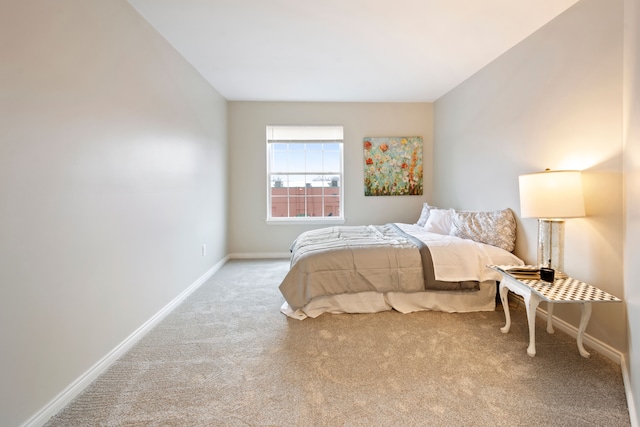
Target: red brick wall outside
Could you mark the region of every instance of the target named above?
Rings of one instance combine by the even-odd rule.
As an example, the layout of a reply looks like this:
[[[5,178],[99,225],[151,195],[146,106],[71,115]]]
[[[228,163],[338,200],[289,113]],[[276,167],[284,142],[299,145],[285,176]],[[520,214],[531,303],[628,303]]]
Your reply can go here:
[[[302,216],[323,217],[323,205],[324,207],[324,216],[339,216],[340,200],[340,187],[271,187],[271,201],[272,217],[298,217]]]

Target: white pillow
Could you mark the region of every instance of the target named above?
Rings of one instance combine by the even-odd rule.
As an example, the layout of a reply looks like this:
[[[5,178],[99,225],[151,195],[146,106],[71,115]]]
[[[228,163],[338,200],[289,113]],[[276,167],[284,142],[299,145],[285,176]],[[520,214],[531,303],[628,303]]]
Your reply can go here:
[[[451,229],[452,223],[452,217],[453,211],[449,209],[431,209],[430,214],[424,228],[426,231],[430,232],[444,235],[448,235]]]

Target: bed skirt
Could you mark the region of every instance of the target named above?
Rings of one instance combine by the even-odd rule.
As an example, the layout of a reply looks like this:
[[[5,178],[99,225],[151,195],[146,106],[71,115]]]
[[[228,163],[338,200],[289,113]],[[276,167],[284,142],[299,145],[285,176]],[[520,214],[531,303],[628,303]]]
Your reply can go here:
[[[465,312],[494,311],[496,306],[496,283],[493,279],[479,283],[481,288],[477,291],[430,291],[406,293],[398,292],[379,293],[375,292],[365,292],[317,297],[300,309],[294,311],[285,300],[281,308],[281,312],[289,317],[302,320],[308,317],[314,318],[324,313],[372,313],[391,310],[407,313],[418,311]]]

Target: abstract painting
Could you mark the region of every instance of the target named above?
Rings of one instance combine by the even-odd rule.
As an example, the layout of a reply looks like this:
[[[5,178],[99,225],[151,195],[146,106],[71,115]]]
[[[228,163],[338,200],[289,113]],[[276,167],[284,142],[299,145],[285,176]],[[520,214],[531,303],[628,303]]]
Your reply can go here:
[[[423,144],[422,137],[418,136],[411,137],[366,137],[363,142],[364,154],[364,186],[365,196],[414,195],[423,195],[423,164],[422,160]]]

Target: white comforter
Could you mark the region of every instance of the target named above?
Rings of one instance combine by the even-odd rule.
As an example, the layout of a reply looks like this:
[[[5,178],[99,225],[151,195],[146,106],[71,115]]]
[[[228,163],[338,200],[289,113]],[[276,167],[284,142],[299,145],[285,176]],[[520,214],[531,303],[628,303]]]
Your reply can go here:
[[[417,225],[396,223],[398,227],[406,233],[418,238],[429,246],[434,264],[434,273],[437,280],[454,282],[458,281],[473,280],[481,282],[487,280],[501,280],[501,275],[485,266],[500,264],[504,262],[507,265],[524,265],[523,261],[511,253],[497,247],[458,237],[427,232],[424,228]]]

